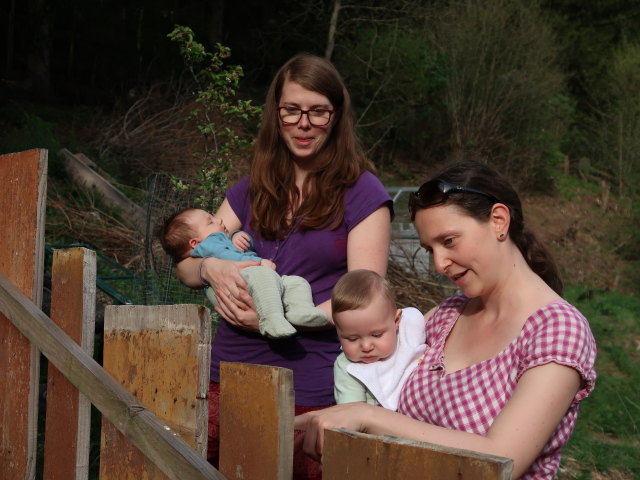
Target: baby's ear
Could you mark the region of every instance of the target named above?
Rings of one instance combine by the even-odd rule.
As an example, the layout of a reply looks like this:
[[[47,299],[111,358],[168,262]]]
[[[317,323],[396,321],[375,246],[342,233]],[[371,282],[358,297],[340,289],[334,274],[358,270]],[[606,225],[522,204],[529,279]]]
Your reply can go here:
[[[397,309],[396,312],[395,318],[394,322],[396,323],[397,326],[399,324],[402,316],[402,309]]]
[[[196,247],[199,243],[200,242],[196,239],[190,239],[189,241],[189,245],[192,249]]]

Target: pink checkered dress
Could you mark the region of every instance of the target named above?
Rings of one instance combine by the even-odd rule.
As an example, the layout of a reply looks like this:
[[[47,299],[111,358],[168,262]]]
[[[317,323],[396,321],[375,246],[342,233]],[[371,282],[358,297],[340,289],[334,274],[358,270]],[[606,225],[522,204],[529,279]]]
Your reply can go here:
[[[444,342],[469,299],[460,295],[451,297],[442,303],[426,326],[428,346],[422,362],[407,381],[400,398],[399,412],[419,420],[447,428],[485,435],[511,396],[521,376],[527,369],[551,362],[569,366],[577,370],[583,378],[583,385],[548,443],[522,479],[552,479],[558,468],[561,450],[571,435],[578,415],[579,402],[593,390],[596,376],[594,368],[596,347],[588,322],[578,310],[564,300],[554,302],[538,310],[527,319],[519,335],[497,356],[459,371],[444,375]]]

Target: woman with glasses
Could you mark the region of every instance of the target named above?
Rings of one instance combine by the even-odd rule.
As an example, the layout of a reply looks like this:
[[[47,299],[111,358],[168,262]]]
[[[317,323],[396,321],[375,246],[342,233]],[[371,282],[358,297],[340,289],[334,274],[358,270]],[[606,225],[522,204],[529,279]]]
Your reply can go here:
[[[279,275],[297,275],[306,279],[311,286],[315,305],[331,316],[330,297],[334,283],[349,270],[366,268],[385,276],[391,233],[392,201],[381,183],[373,173],[373,165],[364,155],[356,136],[350,98],[340,75],[328,60],[302,53],[290,59],[276,74],[268,91],[261,126],[254,148],[249,175],[229,190],[217,214],[230,231],[241,229],[253,236],[256,254],[274,262]],[[185,259],[176,266],[179,278],[191,287],[212,286],[220,304],[216,309],[224,319],[218,327],[212,347],[209,429],[209,460],[217,464],[218,432],[219,361],[230,361],[278,366],[293,369],[296,411],[300,413],[333,404],[333,362],[341,351],[334,328],[299,330],[293,338],[274,340],[260,335],[255,307],[238,269],[257,264],[251,261],[235,262],[206,258],[201,260]],[[300,452],[294,463],[294,478],[322,478],[319,465]]]
[[[578,310],[561,298],[562,283],[551,256],[526,226],[518,195],[504,178],[486,165],[465,161],[449,167],[423,185],[411,198],[409,208],[423,247],[431,254],[436,271],[448,277],[460,291],[425,315],[427,346],[421,362],[404,384],[397,412],[361,403],[345,404],[296,417],[296,427],[306,430],[302,448],[317,459],[322,453],[323,429],[340,427],[374,434],[401,437],[496,455],[513,459],[513,478],[552,479],[558,468],[561,450],[574,428],[580,402],[594,387],[596,346],[587,321]]]

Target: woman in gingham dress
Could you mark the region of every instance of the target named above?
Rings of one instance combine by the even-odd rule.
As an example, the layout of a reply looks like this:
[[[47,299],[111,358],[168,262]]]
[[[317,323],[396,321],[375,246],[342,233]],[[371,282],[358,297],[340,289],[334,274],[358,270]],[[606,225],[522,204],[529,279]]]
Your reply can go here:
[[[462,162],[446,168],[412,195],[409,208],[423,247],[430,252],[436,271],[454,281],[460,292],[426,314],[427,348],[419,364],[403,388],[398,413],[362,403],[345,404],[296,417],[296,428],[306,429],[303,448],[312,457],[321,458],[324,428],[340,427],[380,435],[391,435],[492,454],[513,459],[513,478],[552,479],[558,468],[561,450],[568,440],[577,420],[579,404],[594,388],[596,346],[587,321],[577,309],[562,299],[562,283],[551,256],[526,227],[518,195],[504,178],[486,165],[474,162]]]

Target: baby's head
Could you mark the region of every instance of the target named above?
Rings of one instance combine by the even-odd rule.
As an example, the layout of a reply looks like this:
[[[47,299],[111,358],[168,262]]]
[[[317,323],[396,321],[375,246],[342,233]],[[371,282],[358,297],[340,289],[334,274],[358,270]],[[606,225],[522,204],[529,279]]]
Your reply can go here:
[[[180,211],[169,217],[164,223],[160,236],[161,243],[165,252],[173,258],[176,263],[183,259],[188,257],[193,249],[197,245],[208,236],[214,233],[221,232],[228,234],[227,229],[221,219],[201,209],[189,208]]]
[[[396,346],[398,328],[402,310],[397,309],[394,296],[387,281],[375,272],[368,270],[353,270],[342,276],[333,289],[331,301],[332,305],[332,316],[344,354],[353,362],[371,363],[388,357],[394,353]]]

